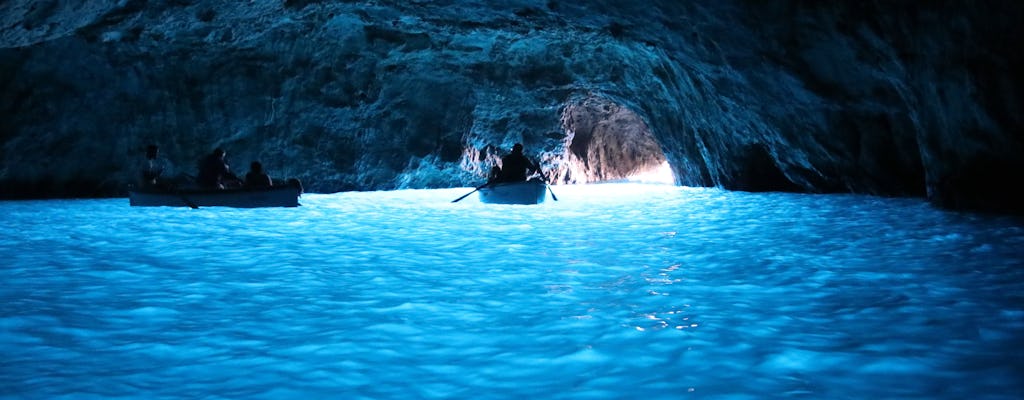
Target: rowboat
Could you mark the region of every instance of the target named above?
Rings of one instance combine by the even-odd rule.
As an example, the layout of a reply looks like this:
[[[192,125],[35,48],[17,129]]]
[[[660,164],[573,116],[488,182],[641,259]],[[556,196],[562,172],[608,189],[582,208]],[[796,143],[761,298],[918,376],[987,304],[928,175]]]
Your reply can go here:
[[[523,204],[525,205],[542,203],[545,199],[547,186],[544,181],[533,181],[495,183],[479,189],[479,200],[484,203],[495,204]]]
[[[134,189],[129,191],[130,206],[152,206],[189,207],[193,208],[218,206],[223,207],[246,208],[275,207],[299,207],[298,199],[302,192],[302,187],[298,180],[292,179],[285,185],[260,188],[198,189],[166,190],[155,189],[151,190]]]

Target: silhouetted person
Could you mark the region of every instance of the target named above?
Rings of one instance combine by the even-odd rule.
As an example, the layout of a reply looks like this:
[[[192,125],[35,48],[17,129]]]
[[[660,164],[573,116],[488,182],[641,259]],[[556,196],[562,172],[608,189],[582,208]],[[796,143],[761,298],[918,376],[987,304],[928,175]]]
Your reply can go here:
[[[226,153],[223,149],[218,148],[208,155],[201,161],[197,180],[198,185],[204,188],[215,188],[222,189],[228,186],[237,186],[240,182],[237,176],[232,173],[228,164],[225,159]]]
[[[538,170],[536,164],[529,160],[523,153],[523,148],[522,144],[516,143],[513,147],[511,153],[503,157],[501,171],[499,180],[503,182],[517,182],[526,181],[527,177]]]
[[[245,181],[245,186],[250,187],[268,187],[272,186],[272,179],[262,170],[262,164],[258,161],[253,161],[250,165],[250,171],[246,174]]]
[[[145,158],[140,167],[139,183],[141,188],[147,189],[151,189],[163,186],[162,178],[165,172],[169,169],[167,161],[159,157],[159,147],[151,144],[147,146]]]
[[[492,183],[499,182],[501,178],[502,169],[498,166],[493,166],[491,170],[490,171],[488,178],[488,183]]]

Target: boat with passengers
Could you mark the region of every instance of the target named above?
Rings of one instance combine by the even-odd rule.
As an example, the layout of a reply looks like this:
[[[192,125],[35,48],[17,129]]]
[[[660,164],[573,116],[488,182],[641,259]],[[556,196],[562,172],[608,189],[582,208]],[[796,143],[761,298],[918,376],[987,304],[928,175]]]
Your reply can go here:
[[[296,207],[300,205],[298,200],[303,191],[300,181],[294,178],[288,180],[286,184],[263,187],[243,187],[219,189],[200,189],[196,188],[180,189],[166,188],[140,189],[136,188],[129,190],[129,201],[131,206],[152,206],[189,207],[193,208],[218,206],[223,207],[246,208],[279,207]]]

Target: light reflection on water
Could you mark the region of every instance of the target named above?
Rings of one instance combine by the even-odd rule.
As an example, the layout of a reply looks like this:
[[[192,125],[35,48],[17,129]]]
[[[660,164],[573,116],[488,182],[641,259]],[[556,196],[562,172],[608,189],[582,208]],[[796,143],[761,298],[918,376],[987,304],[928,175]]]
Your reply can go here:
[[[1017,398],[1022,391],[1024,336],[1024,225],[1020,220],[938,211],[915,199],[739,193],[655,185],[619,184],[553,188],[560,199],[537,206],[482,205],[472,196],[453,204],[449,202],[472,189],[430,190],[304,195],[295,209],[131,208],[126,199],[0,202],[4,230],[0,230],[0,353],[0,396],[50,398],[63,396],[217,398],[756,398]]]

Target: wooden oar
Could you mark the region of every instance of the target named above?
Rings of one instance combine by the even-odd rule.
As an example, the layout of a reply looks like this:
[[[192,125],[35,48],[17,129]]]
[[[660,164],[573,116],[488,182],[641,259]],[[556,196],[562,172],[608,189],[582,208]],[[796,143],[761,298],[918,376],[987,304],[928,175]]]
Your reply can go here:
[[[548,179],[547,178],[543,171],[538,168],[537,170],[541,177],[544,181],[548,190],[552,197],[553,201],[558,201],[557,196],[554,194]]]
[[[183,200],[186,205],[193,209],[198,209],[199,207],[194,203],[187,198],[184,194],[179,191],[178,192],[179,197]]]
[[[171,184],[168,188],[174,191],[174,193],[178,195],[183,201],[187,206],[193,209],[197,209],[200,207],[193,202],[188,198],[186,196],[179,187],[175,184]]]
[[[452,203],[458,202],[459,201],[481,189],[491,184],[491,182],[489,182],[476,188],[472,191],[452,201]]]
[[[185,193],[182,193],[181,190],[175,187],[174,192],[179,196],[177,197],[181,197],[181,201],[185,203],[185,205],[194,210],[198,209],[200,207],[198,206],[187,198],[189,197],[185,197]]]

